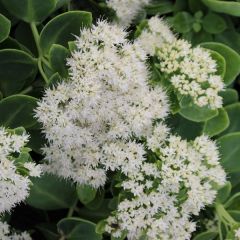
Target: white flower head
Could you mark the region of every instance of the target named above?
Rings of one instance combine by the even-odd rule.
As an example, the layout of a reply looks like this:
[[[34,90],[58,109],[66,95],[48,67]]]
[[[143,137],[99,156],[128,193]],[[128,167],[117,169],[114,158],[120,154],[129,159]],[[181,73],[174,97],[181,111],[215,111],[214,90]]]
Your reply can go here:
[[[239,228],[235,230],[235,236],[237,240],[239,240],[240,238],[240,228]]]
[[[4,128],[0,127],[0,214],[6,211],[10,211],[12,207],[24,200],[28,196],[29,190],[30,180],[28,176],[21,174],[18,169],[20,165],[25,168],[31,172],[34,172],[37,168],[37,172],[40,173],[40,167],[30,163],[23,163],[25,164],[18,163],[18,165],[15,164],[15,158],[13,157],[13,153],[17,153],[20,154],[22,149],[28,141],[28,136],[24,132],[22,135],[18,135],[11,133]],[[28,168],[31,164],[31,169]]]
[[[126,26],[130,24],[131,24],[132,21],[142,9],[143,7],[151,2],[151,0],[107,0],[107,3],[108,7],[112,8],[116,13],[118,21],[121,25]]]
[[[224,85],[223,80],[221,76],[217,75],[217,65],[215,60],[211,57],[210,52],[206,49],[199,47],[192,48],[190,44],[184,40],[176,40],[170,44],[167,43],[162,46],[162,48],[159,48],[156,55],[159,59],[159,68],[161,73],[165,74],[170,80],[174,89],[179,93],[184,96],[190,96],[195,104],[201,107],[207,106],[212,109],[216,109],[222,107],[222,98],[217,94],[224,89]]]
[[[198,215],[201,209],[210,204],[214,201],[217,192],[214,187],[214,183],[222,187],[226,180],[226,175],[224,171],[221,167],[218,160],[218,151],[215,143],[205,136],[201,136],[190,142],[168,133],[168,128],[161,123],[156,125],[152,134],[147,139],[147,146],[157,152],[152,152],[157,159],[153,162],[145,157],[141,158],[141,163],[134,173],[123,172],[126,177],[121,185],[123,189],[122,196],[127,192],[126,198],[122,198],[116,211],[108,218],[105,230],[116,237],[121,235],[126,231],[128,239],[137,240],[144,234],[149,239],[167,239],[171,240],[178,239],[183,240],[190,239],[192,231],[195,231],[195,224],[190,220],[192,215]],[[127,164],[123,164],[119,169],[123,168]],[[142,156],[146,156],[143,151]]]
[[[159,69],[164,78],[169,80],[177,94],[190,97],[196,105],[203,107],[207,106],[213,109],[221,108],[222,104],[222,97],[219,96],[219,92],[224,89],[224,85],[222,77],[217,74],[217,63],[211,56],[209,51],[200,47],[192,47],[191,44],[184,40],[178,40],[174,35],[167,24],[161,19],[155,16],[148,20],[147,25],[142,31],[140,35],[136,40],[150,56],[157,56],[159,60]]]
[[[175,36],[166,22],[162,19],[157,16],[154,16],[147,21],[147,25],[146,26],[142,31],[140,36],[136,40],[150,56],[156,55],[155,54],[157,49],[163,47],[165,43],[167,43],[171,44],[176,38]]]
[[[19,233],[13,232],[11,231],[10,227],[7,223],[3,222],[0,221],[0,239],[3,240],[30,240],[32,239],[30,235],[26,232]]]
[[[48,170],[66,178],[70,178],[81,184],[89,184],[96,188],[105,184],[107,169],[118,169],[118,165],[129,160],[115,157],[116,163],[110,164],[113,160],[107,161],[109,155],[114,154],[114,147],[123,156],[127,154],[125,148],[139,150],[138,145],[130,139],[134,137],[140,138],[149,134],[152,130],[153,119],[163,119],[167,116],[169,108],[166,95],[161,87],[151,88],[148,82],[149,72],[145,62],[147,57],[145,52],[138,43],[129,43],[126,37],[128,33],[121,27],[101,20],[90,29],[84,29],[76,41],[77,48],[68,61],[70,69],[70,79],[45,92],[45,94],[36,111],[37,118],[43,125],[43,130],[49,143],[44,149],[48,166]]]

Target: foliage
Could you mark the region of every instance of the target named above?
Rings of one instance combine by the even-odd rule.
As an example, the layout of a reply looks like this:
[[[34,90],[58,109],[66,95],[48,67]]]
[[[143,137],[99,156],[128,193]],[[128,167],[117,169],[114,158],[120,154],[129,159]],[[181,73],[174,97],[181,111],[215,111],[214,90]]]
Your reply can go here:
[[[239,207],[240,195],[240,124],[239,82],[240,66],[240,1],[202,0],[152,0],[138,11],[128,28],[129,34],[128,39],[132,41],[139,38],[143,32],[149,30],[148,19],[157,15],[164,18],[175,32],[182,38],[188,40],[194,46],[200,46],[208,51],[212,59],[217,62],[216,74],[223,78],[225,86],[224,90],[219,93],[223,100],[223,104],[221,108],[212,109],[207,106],[202,107],[195,104],[189,96],[182,95],[168,82],[163,80],[163,74],[168,81],[169,75],[164,75],[159,66],[162,60],[154,56],[149,57],[148,65],[151,72],[151,84],[155,87],[162,84],[167,91],[171,108],[170,113],[165,122],[170,127],[173,134],[177,134],[184,140],[191,141],[203,134],[210,136],[217,143],[220,154],[220,161],[227,174],[228,182],[222,187],[214,186],[218,193],[215,203],[202,210],[199,216],[193,216],[193,221],[197,222],[197,228],[192,237],[193,240],[216,239],[236,239],[236,233],[240,226],[240,211]],[[42,127],[35,117],[38,101],[43,98],[45,89],[50,87],[54,89],[71,76],[71,72],[67,66],[68,59],[77,47],[74,41],[77,36],[81,36],[82,29],[91,27],[100,16],[111,21],[117,21],[116,13],[111,9],[104,0],[79,1],[61,0],[0,0],[0,126],[18,134],[26,131],[30,136],[29,140],[19,156],[14,156],[15,162],[33,161],[38,164],[42,163],[44,158],[41,148],[49,143],[41,131]],[[6,212],[0,216],[2,222],[7,222],[16,229],[30,232],[33,239],[55,240],[59,239],[74,240],[91,240],[110,239],[109,235],[105,233],[106,219],[111,215],[116,214],[118,205],[122,200],[131,198],[131,191],[124,191],[120,184],[127,179],[127,175],[122,175],[116,171],[109,174],[105,186],[98,189],[86,184],[81,184],[46,173],[39,178],[32,176],[29,196],[25,204],[21,204],[14,208],[10,214]],[[163,156],[160,152],[149,150],[147,159],[150,164]],[[122,236],[110,238],[114,240],[125,239],[126,235],[123,231]],[[136,144],[147,144],[147,139],[138,139]],[[28,176],[30,172],[23,167],[21,174]],[[186,187],[182,185],[182,192],[186,191]],[[139,240],[147,239],[143,235]],[[2,233],[0,224],[0,237]]]

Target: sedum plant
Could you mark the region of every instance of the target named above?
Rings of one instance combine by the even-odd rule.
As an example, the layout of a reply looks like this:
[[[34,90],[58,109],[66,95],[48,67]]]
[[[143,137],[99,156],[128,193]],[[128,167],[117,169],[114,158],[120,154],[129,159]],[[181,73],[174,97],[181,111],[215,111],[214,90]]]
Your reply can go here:
[[[198,4],[193,1],[140,1],[126,0],[122,1],[108,0],[75,1],[61,0],[29,0],[20,2],[16,0],[0,0],[0,203],[0,239],[93,240],[107,239],[116,240],[168,240],[240,239],[239,191],[239,141],[240,137],[238,92],[234,89],[239,73],[240,58],[237,52],[224,44],[208,41],[196,47],[196,41],[186,34],[178,35],[171,29],[180,30],[182,11],[207,5],[211,11],[234,14],[228,7],[234,3],[222,1],[222,6],[216,8],[218,0],[204,1]],[[198,13],[190,31],[196,31],[202,23],[204,31],[212,31],[212,21],[206,26],[205,13],[210,20],[219,14],[205,11]]]
[[[0,197],[1,201],[0,206],[0,214],[4,213],[5,211],[9,211],[16,205],[25,199],[28,195],[31,182],[29,176],[35,177],[39,177],[41,173],[41,168],[31,161],[31,158],[29,154],[30,149],[25,146],[28,140],[28,135],[21,129],[11,130],[7,130],[3,128],[0,128],[0,167],[1,171],[0,176]]]

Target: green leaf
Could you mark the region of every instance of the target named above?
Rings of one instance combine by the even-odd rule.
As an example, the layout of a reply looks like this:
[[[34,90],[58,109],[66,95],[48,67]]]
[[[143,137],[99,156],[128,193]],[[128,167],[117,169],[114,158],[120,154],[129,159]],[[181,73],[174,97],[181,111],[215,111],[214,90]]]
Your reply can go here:
[[[177,32],[181,33],[185,33],[190,31],[191,30],[194,19],[193,19],[192,15],[187,12],[179,12],[174,16],[173,21],[173,26]]]
[[[106,220],[102,220],[98,222],[96,226],[96,233],[101,234],[105,233],[105,227],[107,223]]]
[[[39,22],[46,18],[54,9],[56,4],[56,0],[20,0],[22,1],[16,0],[1,0],[6,9],[12,14],[16,17],[22,20],[30,23],[31,22]]]
[[[71,0],[57,0],[56,6],[55,9],[58,9],[69,3]]]
[[[0,14],[0,42],[4,41],[8,36],[10,32],[11,24],[11,23],[4,15]]]
[[[50,47],[49,57],[50,63],[52,67],[53,70],[57,72],[63,77],[67,77],[68,75],[68,71],[66,65],[66,60],[68,56],[69,58],[70,52],[66,48],[62,46],[57,44],[53,44],[51,48]]]
[[[222,203],[223,203],[227,200],[230,195],[232,187],[231,183],[228,181],[223,187],[219,189],[217,194],[216,201]]]
[[[104,191],[97,191],[97,192],[94,199],[90,202],[86,204],[86,207],[91,210],[96,210],[100,208],[101,208],[102,205],[104,200],[104,193],[105,195]]]
[[[91,222],[80,218],[72,217],[70,218],[66,218],[59,221],[57,225],[58,229],[62,236],[63,236],[68,240],[88,240],[86,239],[93,240],[101,240],[102,238],[103,237],[99,234],[98,234],[95,232],[96,224],[95,224]]]
[[[240,199],[240,192],[237,192],[237,193],[230,197],[226,203],[225,201],[224,207],[227,209],[240,210],[240,207],[239,203]]]
[[[234,132],[236,132],[240,131],[240,102],[236,103],[226,106],[225,109],[227,112],[229,117],[230,123],[229,127],[221,134],[226,134]]]
[[[224,167],[226,171],[231,173],[240,171],[240,163],[239,159],[240,153],[240,143],[239,145],[240,139],[240,132],[235,132],[237,133],[231,133],[223,136],[218,139],[219,152],[220,152],[222,166]]]
[[[179,112],[182,116],[191,121],[198,122],[203,122],[208,120],[218,115],[218,110],[213,110],[206,107],[200,107],[196,105],[192,105],[187,107],[181,108],[180,112]]]
[[[192,26],[193,30],[197,33],[201,31],[202,27],[202,25],[200,23],[196,22],[194,22]]]
[[[45,140],[43,135],[40,130],[36,129],[32,129],[28,130],[28,132],[29,136],[30,134],[30,138],[28,144],[28,145],[31,149],[37,153],[41,154],[42,153],[41,149],[44,145],[45,144]]]
[[[91,187],[92,186],[84,185],[78,185],[76,189],[77,191],[78,197],[79,199],[84,205],[89,203],[94,200],[95,196],[96,196],[97,190]]]
[[[239,53],[240,53],[240,33],[239,33],[234,29],[229,29],[220,34],[215,35],[215,41],[220,42],[227,45]]]
[[[223,44],[214,42],[210,42],[206,43],[202,43],[201,46],[205,48],[213,50],[217,52],[222,55],[225,59],[226,63],[226,72],[224,78],[224,83],[228,85],[233,82],[240,72],[240,57],[237,52],[234,51],[234,50],[227,46]]]
[[[223,99],[223,106],[224,106],[234,103],[238,101],[238,92],[234,89],[226,89],[223,91],[219,93],[221,94],[219,94]]]
[[[72,207],[75,202],[77,197],[76,193],[75,188],[70,181],[67,181],[63,179],[58,178],[56,175],[45,174],[39,178],[32,178],[33,185],[32,185],[30,190],[30,194],[26,202],[31,206],[39,209],[48,210],[54,210],[59,209],[68,208]]]
[[[232,218],[233,216],[234,220],[240,222],[240,211],[236,210],[229,210],[228,212],[231,216]]]
[[[60,237],[57,231],[57,228],[55,224],[47,223],[41,223],[36,226],[37,230],[38,228],[44,236],[46,240],[59,240]]]
[[[183,117],[179,114],[173,114],[175,115],[171,115],[170,118],[167,119],[167,123],[169,127],[173,130],[173,132],[181,136],[182,138],[190,140],[194,139],[201,134],[201,133],[203,129],[203,123],[199,123],[191,121]]]
[[[226,20],[225,22],[224,18],[217,14],[209,12],[203,19],[203,20],[202,24],[205,31],[214,34],[218,34],[224,31],[227,27]]]
[[[34,54],[36,57],[38,54],[38,53],[36,45],[34,39],[33,34],[31,30],[30,24],[29,24],[25,22],[20,22],[16,27],[15,29],[14,36],[17,41],[22,44],[30,50],[32,54]]]
[[[34,112],[33,112],[37,105],[37,99],[29,96],[21,95],[13,95],[11,96],[1,100],[0,103],[0,125],[11,128],[16,128],[20,126],[22,126],[27,129],[33,127],[36,125],[36,121],[33,117]]]
[[[4,96],[8,96],[17,93],[22,89],[28,79],[29,82],[29,78],[34,79],[36,75],[37,71],[37,63],[35,59],[25,52],[19,50],[11,49],[3,49],[5,50],[0,50],[0,89]]]
[[[200,11],[205,10],[206,7],[205,7],[201,1],[192,0],[188,0],[188,4],[190,9],[192,13],[196,13]]]
[[[57,72],[53,74],[49,79],[49,84],[47,85],[52,86],[53,86],[62,81],[62,79],[59,73]]]
[[[54,44],[58,44],[62,45],[66,47],[68,46],[68,42],[73,40],[75,39],[74,35],[75,35],[79,36],[81,28],[90,26],[92,22],[92,18],[91,13],[82,11],[71,11],[59,15],[54,18],[46,24],[42,31],[40,35],[40,46],[43,52],[43,54],[47,55],[53,43]]]
[[[215,238],[218,234],[218,232],[210,231],[205,231],[207,232],[203,232],[194,237],[193,240],[211,240],[215,239]]]
[[[218,52],[211,50],[208,51],[211,53],[211,57],[216,61],[217,65],[217,75],[219,75],[223,78],[224,78],[226,71],[226,62],[223,56],[218,53]]]
[[[224,13],[235,16],[240,16],[240,3],[232,1],[208,0],[202,0],[203,3],[212,10],[217,12]]]
[[[226,129],[229,125],[229,120],[227,112],[222,108],[223,109],[218,109],[218,115],[211,119],[205,122],[204,126],[203,133],[212,137],[220,133]]]
[[[165,1],[167,2],[157,3],[159,2],[155,3],[153,2],[152,4],[148,4],[145,8],[145,9],[147,13],[147,14],[152,15],[160,15],[169,13],[173,11],[173,4],[171,2]]]

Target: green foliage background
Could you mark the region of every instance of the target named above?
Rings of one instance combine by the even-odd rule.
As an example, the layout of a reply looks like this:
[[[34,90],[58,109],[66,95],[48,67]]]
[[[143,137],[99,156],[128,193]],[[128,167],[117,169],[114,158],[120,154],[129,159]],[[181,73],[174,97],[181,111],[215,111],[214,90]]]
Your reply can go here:
[[[111,20],[115,18],[114,12],[107,8],[105,1],[83,0],[16,0],[0,0],[0,125],[11,128],[24,127],[31,136],[29,146],[32,150],[31,155],[36,162],[41,162],[42,158],[40,149],[45,141],[40,132],[40,126],[33,117],[33,113],[37,100],[42,96],[44,89],[68,76],[68,70],[65,63],[67,58],[74,47],[74,35],[79,35],[80,28],[91,25],[100,16]],[[223,165],[229,175],[229,183],[219,192],[218,200],[235,220],[240,220],[240,107],[239,99],[240,47],[240,1],[199,0],[153,0],[136,18],[130,29],[134,32],[141,31],[141,23],[147,18],[156,14],[166,19],[178,35],[197,45],[210,49],[213,57],[219,64],[219,73],[223,76],[227,90],[221,93],[224,100],[224,108],[217,110],[201,109],[189,104],[188,99],[173,99],[172,113],[168,121],[169,125],[184,138],[191,139],[203,133],[207,134],[218,141]],[[95,229],[98,222],[108,216],[110,212],[116,208],[116,200],[113,187],[109,184],[106,188],[96,191],[86,186],[76,186],[71,183],[50,175],[45,175],[39,179],[33,179],[33,183],[27,203],[19,206],[10,214],[2,217],[17,229],[30,230],[34,239],[45,239],[49,240],[62,239],[96,240],[109,238],[101,235],[101,224]],[[196,235],[194,240],[203,240],[218,239],[217,232],[207,232],[200,226],[198,231],[203,233]],[[199,219],[211,215],[212,209],[202,213]],[[153,69],[153,79],[158,82],[157,69]]]

